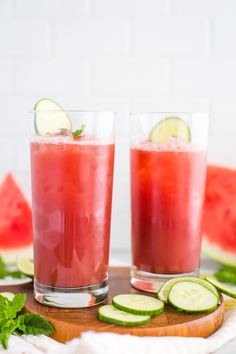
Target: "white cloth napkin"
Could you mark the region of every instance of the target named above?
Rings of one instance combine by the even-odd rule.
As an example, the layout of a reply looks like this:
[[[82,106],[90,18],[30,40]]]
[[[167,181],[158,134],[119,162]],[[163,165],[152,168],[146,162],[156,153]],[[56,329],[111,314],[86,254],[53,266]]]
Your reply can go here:
[[[87,332],[83,333],[81,337],[64,344],[59,343],[45,336],[25,336],[19,337],[15,336],[11,336],[9,343],[9,350],[0,350],[1,353],[10,354],[40,354],[44,353],[51,354],[174,354],[205,354],[212,353],[217,350],[229,341],[236,337],[236,309],[233,310],[226,312],[225,319],[220,329],[208,338],[178,337],[138,337],[130,335],[122,335],[110,333],[103,333]]]
[[[179,337],[138,337],[130,335],[122,335],[110,333],[103,333],[85,332],[80,339],[75,339],[68,343],[61,353],[66,354],[174,354],[205,354],[214,352],[230,340],[236,336],[236,309],[226,313],[224,322],[219,330],[209,337],[207,338]]]

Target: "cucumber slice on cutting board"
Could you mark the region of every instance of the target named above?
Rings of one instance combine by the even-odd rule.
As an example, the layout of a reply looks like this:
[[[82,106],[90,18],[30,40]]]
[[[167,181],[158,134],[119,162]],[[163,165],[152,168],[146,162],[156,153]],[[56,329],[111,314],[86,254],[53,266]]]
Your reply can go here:
[[[149,315],[135,315],[118,309],[112,305],[104,305],[99,308],[98,313],[98,317],[101,321],[118,325],[123,326],[133,326],[145,324],[149,322],[151,318]]]
[[[210,312],[214,311],[217,307],[218,303],[218,297],[211,291],[204,286],[195,282],[189,281],[183,281],[177,283],[173,285],[171,289],[168,297],[168,301],[177,311],[185,313],[195,313]]]
[[[151,316],[161,314],[164,310],[164,303],[161,301],[157,299],[150,296],[135,294],[121,294],[113,297],[112,302],[113,305],[117,308],[121,310],[125,311],[129,313],[141,315],[149,315]]]
[[[149,137],[152,142],[163,144],[168,142],[170,138],[177,138],[181,140],[181,141],[190,142],[191,140],[191,134],[190,129],[188,125],[183,119],[176,117],[168,117],[158,122],[151,131],[151,132]]]
[[[36,103],[34,107],[35,115],[35,132],[42,136],[46,136],[54,134],[59,133],[64,130],[72,131],[72,123],[70,118],[68,114],[64,112],[63,108],[59,104],[53,100],[48,98],[43,98]]]
[[[177,278],[174,278],[169,280],[163,284],[158,293],[157,296],[161,301],[166,302],[168,301],[168,296],[173,285],[179,282],[186,281],[191,281],[199,284],[204,286],[214,293],[218,298],[218,302],[219,300],[219,295],[217,289],[211,284],[209,282],[199,278],[195,277],[181,277]]]
[[[11,292],[0,292],[0,295],[5,297],[10,301],[12,301],[15,296],[15,294]]]
[[[236,291],[228,286],[211,277],[206,277],[206,280],[211,284],[215,286],[215,288],[217,288],[219,292],[223,293],[223,294],[227,295],[232,298],[236,298]]]

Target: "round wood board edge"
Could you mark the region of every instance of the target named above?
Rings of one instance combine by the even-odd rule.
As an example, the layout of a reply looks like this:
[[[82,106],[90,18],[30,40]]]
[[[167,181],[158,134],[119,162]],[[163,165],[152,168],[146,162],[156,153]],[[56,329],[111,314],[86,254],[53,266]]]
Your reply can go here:
[[[33,289],[32,284],[24,284],[17,286],[11,286],[5,287],[1,287],[1,291],[5,291],[22,292],[27,293],[27,300],[25,306],[25,310],[29,312],[37,313],[48,318],[55,328],[55,332],[51,337],[61,342],[65,342],[74,338],[79,337],[81,333],[90,330],[97,332],[110,332],[122,334],[130,334],[138,336],[174,336],[197,337],[207,337],[216,331],[222,324],[224,317],[224,306],[223,297],[221,297],[221,303],[214,312],[207,314],[198,314],[198,315],[178,313],[168,305],[165,305],[165,311],[160,315],[153,318],[148,324],[139,326],[129,327],[124,327],[101,322],[97,318],[97,311],[100,304],[90,308],[78,309],[60,309],[42,305],[35,301],[33,294]],[[110,267],[108,304],[110,303],[113,295],[119,293],[140,293],[130,286],[129,277],[130,269],[126,267]],[[149,293],[146,295],[154,296]]]

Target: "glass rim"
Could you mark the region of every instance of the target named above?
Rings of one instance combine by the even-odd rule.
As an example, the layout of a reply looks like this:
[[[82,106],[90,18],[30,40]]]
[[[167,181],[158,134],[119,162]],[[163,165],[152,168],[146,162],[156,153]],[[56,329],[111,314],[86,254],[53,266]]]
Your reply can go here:
[[[209,113],[205,112],[194,112],[196,111],[189,112],[171,111],[145,111],[142,111],[138,112],[130,112],[129,115],[148,115],[146,114],[152,115],[165,114],[178,116],[179,115],[196,115],[209,116]]]
[[[63,112],[68,113],[66,112],[73,113],[85,113],[94,114],[98,113],[113,114],[115,117],[118,113],[117,112],[109,111],[91,110],[84,110],[68,109],[64,109],[62,110],[31,110],[27,112],[29,113],[46,112],[65,113]]]

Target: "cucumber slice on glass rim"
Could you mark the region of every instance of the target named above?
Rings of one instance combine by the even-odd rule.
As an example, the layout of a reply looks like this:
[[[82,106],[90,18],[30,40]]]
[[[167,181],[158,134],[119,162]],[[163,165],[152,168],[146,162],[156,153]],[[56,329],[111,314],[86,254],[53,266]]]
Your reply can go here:
[[[34,106],[35,118],[34,122],[36,134],[37,133],[42,136],[46,136],[56,134],[62,132],[63,130],[72,131],[72,123],[70,118],[68,114],[64,112],[63,108],[59,104],[53,100],[48,98],[43,98],[38,101]]]
[[[218,297],[211,291],[204,286],[195,282],[189,281],[183,281],[177,283],[173,285],[171,289],[168,297],[168,301],[178,312],[189,313],[199,313],[210,312],[214,311],[217,307],[218,303]]]
[[[183,119],[176,117],[168,117],[158,122],[151,131],[150,136],[149,135],[150,140],[156,143],[164,144],[169,142],[171,138],[176,138],[180,140],[180,141],[189,142],[191,141],[191,134],[190,129],[188,125]]]
[[[217,289],[211,284],[209,282],[199,278],[195,277],[181,277],[177,278],[174,278],[167,281],[163,284],[158,293],[157,296],[161,301],[166,302],[168,301],[168,296],[173,285],[179,282],[187,281],[191,281],[199,284],[204,286],[214,293],[218,298],[218,302],[219,300],[219,295]]]
[[[15,296],[15,294],[11,292],[0,292],[0,295],[5,297],[10,301],[12,301]]]
[[[34,277],[34,263],[32,259],[24,258],[18,258],[17,261],[17,266],[18,270],[22,272],[25,275],[30,277]]]
[[[220,292],[226,295],[227,295],[232,298],[236,298],[236,291],[228,286],[224,284],[223,284],[214,278],[212,277],[206,277],[206,280],[216,288]]]
[[[161,301],[153,297],[144,295],[134,294],[121,294],[113,297],[112,302],[113,305],[117,308],[126,312],[139,315],[148,315],[152,316],[160,314],[164,311],[164,303]]]
[[[99,308],[98,312],[98,316],[99,320],[105,322],[122,326],[132,326],[141,325],[145,324],[149,322],[151,318],[149,315],[138,315],[127,313],[129,312],[122,311],[118,309],[112,305],[104,305]]]

